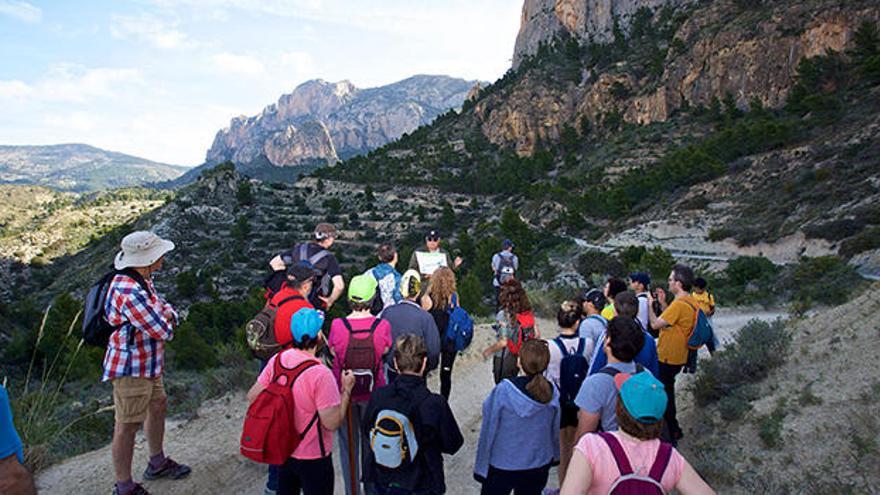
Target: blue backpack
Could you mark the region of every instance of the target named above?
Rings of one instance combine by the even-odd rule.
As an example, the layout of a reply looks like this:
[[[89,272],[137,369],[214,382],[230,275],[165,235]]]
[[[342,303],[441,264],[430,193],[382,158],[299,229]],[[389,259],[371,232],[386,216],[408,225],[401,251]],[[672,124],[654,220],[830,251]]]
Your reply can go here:
[[[446,331],[446,340],[453,342],[456,352],[463,352],[470,344],[473,337],[473,331],[474,325],[473,320],[467,312],[458,304],[457,297],[454,293],[452,299],[452,304],[447,310],[449,314],[449,322]]]
[[[583,337],[578,339],[578,347],[574,353],[569,353],[566,347],[562,341],[561,337],[557,337],[552,341],[556,343],[562,354],[560,365],[560,403],[564,406],[574,406],[574,402],[582,383],[588,374],[589,368],[589,364],[584,354],[586,341]]]
[[[687,343],[689,350],[697,350],[705,344],[710,352],[714,352],[718,345],[718,341],[716,337],[712,326],[708,318],[705,314],[699,307],[695,307],[689,303],[686,303],[696,311],[696,323]]]

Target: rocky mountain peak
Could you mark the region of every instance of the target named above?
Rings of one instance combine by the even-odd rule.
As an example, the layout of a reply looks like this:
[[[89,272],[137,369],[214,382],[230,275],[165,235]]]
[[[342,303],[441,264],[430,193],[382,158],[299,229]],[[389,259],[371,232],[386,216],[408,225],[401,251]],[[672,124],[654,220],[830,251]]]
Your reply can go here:
[[[389,85],[361,90],[349,81],[329,82],[319,79],[310,80],[299,85],[289,94],[282,95],[276,103],[268,106],[259,114],[251,117],[241,116],[233,118],[229,127],[218,132],[206,156],[206,164],[211,165],[229,160],[239,164],[250,164],[264,158],[273,166],[294,166],[312,164],[331,164],[339,160],[369,151],[432,121],[436,116],[461,106],[468,91],[476,83],[446,76],[417,75]]]

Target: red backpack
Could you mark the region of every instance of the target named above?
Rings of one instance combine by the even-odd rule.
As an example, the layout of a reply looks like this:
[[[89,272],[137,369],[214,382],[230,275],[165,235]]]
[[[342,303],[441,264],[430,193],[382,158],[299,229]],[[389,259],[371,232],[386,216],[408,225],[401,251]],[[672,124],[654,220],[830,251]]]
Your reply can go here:
[[[649,472],[634,472],[625,451],[615,436],[607,432],[599,432],[600,436],[607,444],[616,462],[620,475],[614,482],[609,490],[609,495],[665,495],[665,491],[662,486],[661,481],[670,460],[672,452],[672,446],[662,441]]]
[[[292,388],[295,382],[303,372],[314,366],[319,365],[318,361],[308,359],[291,369],[284,367],[281,363],[282,354],[277,354],[274,365],[274,375],[271,382],[250,405],[245,418],[240,444],[240,453],[250,459],[260,463],[280,465],[285,463],[311,428],[320,418],[317,412],[303,432],[299,433],[294,430],[294,403]]]
[[[507,340],[507,345],[510,352],[517,356],[524,342],[534,339],[539,337],[536,330],[535,325],[534,315],[532,311],[526,311],[528,312],[518,313],[515,317],[517,330],[515,335]]]

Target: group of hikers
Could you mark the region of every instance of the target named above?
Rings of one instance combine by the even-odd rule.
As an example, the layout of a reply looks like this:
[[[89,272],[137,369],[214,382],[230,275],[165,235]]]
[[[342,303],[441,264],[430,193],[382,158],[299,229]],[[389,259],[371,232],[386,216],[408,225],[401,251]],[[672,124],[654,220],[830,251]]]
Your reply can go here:
[[[474,324],[457,300],[456,271],[463,261],[444,251],[437,230],[426,232],[424,246],[415,250],[404,273],[397,271],[398,253],[390,243],[377,248],[378,264],[345,283],[339,263],[330,250],[338,235],[332,224],[317,224],[312,239],[272,258],[266,285],[266,305],[247,326],[248,343],[263,368],[247,395],[248,409],[241,437],[241,454],[269,466],[265,494],[334,494],[333,439],[336,431],[345,495],[443,494],[446,490],[443,455],[455,455],[465,442],[449,403],[455,358],[470,342]],[[643,273],[631,274],[629,283],[611,277],[602,289],[588,289],[561,303],[557,312],[558,334],[542,340],[529,299],[517,275],[519,264],[512,241],[506,239],[491,263],[496,297],[495,342],[482,351],[483,358],[491,358],[495,386],[485,398],[473,475],[484,494],[538,494],[661,493],[708,494],[714,492],[673,446],[684,436],[676,418],[675,379],[696,357],[692,341],[698,321],[714,313],[714,301],[687,265],[675,265],[667,280],[673,301]],[[175,244],[151,232],[137,231],[124,237],[112,271],[88,296],[83,330],[106,334],[103,380],[112,382],[115,417],[112,452],[116,481],[112,493],[122,495],[149,493],[131,476],[135,434],[143,426],[150,456],[142,478],[185,478],[192,470],[167,456],[163,449],[167,401],[163,381],[164,347],[178,323],[178,313],[154,288],[152,277]],[[350,314],[326,323],[323,316],[346,294]],[[428,389],[426,377],[439,367],[440,394]],[[550,469],[558,465],[559,489],[548,488]]]

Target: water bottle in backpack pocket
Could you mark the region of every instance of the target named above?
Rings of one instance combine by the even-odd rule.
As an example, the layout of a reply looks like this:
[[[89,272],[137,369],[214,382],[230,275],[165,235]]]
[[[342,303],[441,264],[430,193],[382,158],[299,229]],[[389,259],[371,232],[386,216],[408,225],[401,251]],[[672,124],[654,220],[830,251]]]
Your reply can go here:
[[[351,370],[355,378],[355,384],[352,390],[352,397],[370,394],[374,388],[376,375],[378,372],[374,341],[374,333],[382,319],[375,318],[369,329],[363,330],[353,330],[348,319],[342,318],[343,323],[349,333],[349,337],[342,369]],[[361,334],[368,334],[362,338],[355,338]]]

